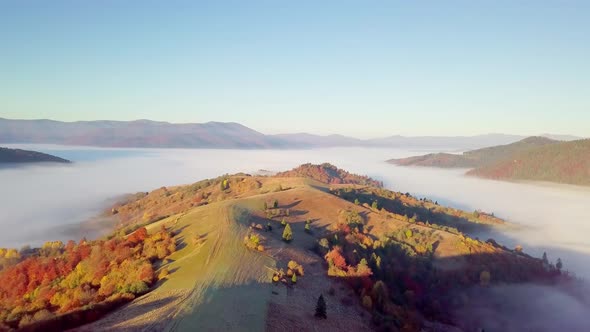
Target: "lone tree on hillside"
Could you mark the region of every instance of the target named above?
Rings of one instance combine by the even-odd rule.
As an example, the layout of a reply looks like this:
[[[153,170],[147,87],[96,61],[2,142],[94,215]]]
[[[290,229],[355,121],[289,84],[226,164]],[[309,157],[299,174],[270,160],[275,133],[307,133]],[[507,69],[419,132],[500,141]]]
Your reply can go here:
[[[229,188],[229,186],[228,179],[224,179],[221,183],[221,190],[225,190]]]
[[[292,241],[293,237],[292,231],[290,225],[291,224],[287,224],[283,232],[282,237],[285,242],[289,242]]]
[[[327,319],[326,307],[326,303],[324,299],[323,295],[320,295],[317,302],[315,312],[315,317],[320,318]]]
[[[278,206],[279,204],[277,199],[276,198],[273,202],[273,208],[276,208],[274,209],[278,208]]]

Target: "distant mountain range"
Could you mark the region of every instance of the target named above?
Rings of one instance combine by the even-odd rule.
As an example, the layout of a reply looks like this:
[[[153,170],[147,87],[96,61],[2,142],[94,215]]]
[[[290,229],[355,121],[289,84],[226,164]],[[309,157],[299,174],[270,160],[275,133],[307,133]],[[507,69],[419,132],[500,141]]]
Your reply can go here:
[[[490,134],[474,136],[440,137],[434,136],[410,137],[398,136],[365,140],[339,135],[322,136],[305,133],[266,135],[237,123],[214,122],[186,124],[176,124],[146,120],[126,121],[90,121],[64,122],[49,120],[16,120],[0,118],[0,143],[9,144],[27,143],[32,144],[52,144],[109,147],[177,148],[234,148],[239,149],[339,147],[355,146],[428,149],[464,150],[500,144],[508,144],[525,138],[525,136],[498,134]],[[578,138],[571,136],[542,135],[568,140]]]
[[[0,147],[0,164],[8,164],[31,163],[47,162],[60,163],[70,163],[70,161],[51,155],[34,151],[25,150],[17,149],[12,149]]]
[[[522,180],[543,181],[590,186],[590,139],[570,141],[558,141],[543,137],[530,137],[518,142],[506,145],[490,147],[466,152],[461,154],[438,153],[399,159],[392,159],[387,162],[403,166],[419,166],[449,168],[472,168],[466,174],[487,178],[502,180]]]

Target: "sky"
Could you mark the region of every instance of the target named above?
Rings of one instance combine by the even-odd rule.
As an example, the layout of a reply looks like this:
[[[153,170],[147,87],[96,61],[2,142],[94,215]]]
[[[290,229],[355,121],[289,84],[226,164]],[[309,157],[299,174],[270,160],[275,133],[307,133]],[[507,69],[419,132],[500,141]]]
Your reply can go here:
[[[0,1],[0,117],[26,119],[48,118],[65,121],[109,119],[114,120],[148,119],[173,122],[236,121],[264,133],[310,132],[320,134],[343,134],[365,138],[395,135],[471,135],[495,132],[527,135],[553,133],[587,136],[590,132],[590,1],[251,1],[8,1]]]

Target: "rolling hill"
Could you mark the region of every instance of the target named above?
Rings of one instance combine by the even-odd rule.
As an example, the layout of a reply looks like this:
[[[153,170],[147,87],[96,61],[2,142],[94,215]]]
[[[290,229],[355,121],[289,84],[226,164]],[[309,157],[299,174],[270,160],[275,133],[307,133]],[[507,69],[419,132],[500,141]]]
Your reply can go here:
[[[564,142],[541,137],[531,137],[512,144],[485,148],[466,152],[460,155],[443,153],[389,160],[390,163],[402,166],[418,166],[448,168],[472,168],[467,174],[486,178],[502,180],[520,180],[543,181],[579,185],[590,185],[590,140],[579,140]]]
[[[517,153],[511,157],[488,164],[469,171],[467,174],[486,178],[504,180],[522,180],[541,181],[590,186],[590,139],[564,142],[542,146]]]
[[[105,212],[119,219],[117,230],[106,239],[65,244],[50,242],[39,250],[19,255],[17,250],[2,250],[0,280],[10,280],[10,284],[0,284],[0,317],[7,328],[19,326],[25,331],[49,331],[73,328],[77,331],[115,330],[142,331],[246,330],[251,331],[369,331],[373,330],[442,331],[474,330],[478,321],[464,321],[452,312],[470,303],[469,292],[495,284],[550,283],[568,280],[568,276],[552,265],[524,254],[521,249],[511,250],[494,242],[472,239],[464,233],[469,229],[504,224],[502,220],[480,211],[470,212],[441,206],[434,202],[381,188],[376,181],[346,172],[328,164],[308,165],[274,176],[227,175],[184,186],[162,188],[132,195]],[[314,318],[314,313],[320,294],[327,304],[327,319]],[[23,277],[9,278],[15,272]]]
[[[44,162],[51,163],[70,163],[70,161],[51,155],[34,151],[17,149],[12,149],[0,147],[0,164],[9,164],[32,163],[40,163]]]

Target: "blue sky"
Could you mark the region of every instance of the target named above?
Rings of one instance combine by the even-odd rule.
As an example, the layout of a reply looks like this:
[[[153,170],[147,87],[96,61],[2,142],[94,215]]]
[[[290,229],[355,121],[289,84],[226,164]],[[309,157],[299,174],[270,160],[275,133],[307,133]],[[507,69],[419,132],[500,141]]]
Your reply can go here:
[[[0,118],[48,118],[67,121],[103,119],[130,120],[139,118],[179,122],[236,121],[265,133],[308,132],[323,134],[338,133],[366,138],[393,135],[465,135],[495,132],[522,134],[565,133],[587,136],[590,132],[590,1],[209,1],[22,1],[0,1]]]

